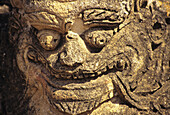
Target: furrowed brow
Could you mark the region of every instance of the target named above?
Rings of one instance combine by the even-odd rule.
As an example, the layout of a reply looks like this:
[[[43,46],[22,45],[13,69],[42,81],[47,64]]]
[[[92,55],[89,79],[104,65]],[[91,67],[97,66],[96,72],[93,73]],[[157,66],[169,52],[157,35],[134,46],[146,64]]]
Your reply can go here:
[[[51,28],[62,29],[63,21],[61,18],[53,14],[51,14],[47,12],[36,12],[32,13],[28,13],[23,16],[28,20],[31,25],[39,30],[42,28],[47,27],[47,28]]]
[[[99,23],[97,24],[119,24],[123,22],[125,20],[121,17],[120,16],[119,12],[115,11],[113,11],[102,9],[89,9],[84,11],[83,12],[83,20],[85,25],[95,24]]]

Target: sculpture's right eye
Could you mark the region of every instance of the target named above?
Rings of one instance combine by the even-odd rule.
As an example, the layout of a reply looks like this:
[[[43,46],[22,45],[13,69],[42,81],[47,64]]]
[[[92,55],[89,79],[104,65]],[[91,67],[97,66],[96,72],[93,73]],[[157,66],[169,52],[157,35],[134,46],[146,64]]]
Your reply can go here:
[[[40,31],[37,35],[37,37],[42,47],[47,50],[54,50],[57,46],[59,43],[61,36],[58,32],[50,30],[44,30]]]

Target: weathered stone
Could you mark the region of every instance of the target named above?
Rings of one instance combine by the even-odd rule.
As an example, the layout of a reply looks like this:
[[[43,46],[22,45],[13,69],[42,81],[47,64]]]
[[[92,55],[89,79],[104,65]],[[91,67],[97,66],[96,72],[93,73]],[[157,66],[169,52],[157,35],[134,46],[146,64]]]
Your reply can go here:
[[[0,61],[1,63],[0,68],[1,74],[0,83],[0,114],[9,115],[21,115],[25,114],[32,115],[64,115],[69,114],[108,115],[154,114],[169,114],[170,101],[169,97],[170,81],[169,83],[170,51],[169,14],[169,10],[170,6],[168,2],[161,0],[157,1],[153,0],[10,0],[11,5],[5,0],[0,3],[8,5],[9,7],[6,6],[0,7],[0,12],[2,16],[0,24]]]

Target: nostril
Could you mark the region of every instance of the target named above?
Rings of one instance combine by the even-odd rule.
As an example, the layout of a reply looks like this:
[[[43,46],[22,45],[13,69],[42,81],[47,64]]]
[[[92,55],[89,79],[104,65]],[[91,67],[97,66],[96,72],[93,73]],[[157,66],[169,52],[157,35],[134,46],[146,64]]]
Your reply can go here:
[[[68,39],[73,39],[73,37],[67,36]]]
[[[78,39],[80,36],[78,34],[71,31],[70,30],[66,36],[66,39],[69,40],[74,39]]]

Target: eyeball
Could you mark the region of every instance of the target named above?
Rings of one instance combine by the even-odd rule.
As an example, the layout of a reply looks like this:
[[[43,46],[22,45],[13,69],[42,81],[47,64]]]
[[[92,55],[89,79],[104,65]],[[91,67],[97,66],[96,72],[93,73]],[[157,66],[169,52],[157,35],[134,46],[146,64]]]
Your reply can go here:
[[[113,35],[113,31],[111,30],[90,30],[92,31],[87,31],[89,32],[85,33],[85,40],[93,47],[97,48],[101,48],[105,46],[111,38]]]
[[[88,39],[88,43],[89,41],[91,45],[97,48],[100,48],[106,45],[107,41],[107,39],[104,35],[97,33],[93,33],[89,34],[86,38],[87,41]]]
[[[39,42],[44,49],[49,50],[54,50],[57,46],[59,44],[60,38],[61,37],[59,33],[55,31],[49,30],[44,30],[40,31],[37,35],[37,39],[38,37]]]

